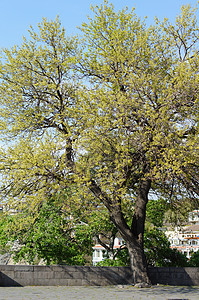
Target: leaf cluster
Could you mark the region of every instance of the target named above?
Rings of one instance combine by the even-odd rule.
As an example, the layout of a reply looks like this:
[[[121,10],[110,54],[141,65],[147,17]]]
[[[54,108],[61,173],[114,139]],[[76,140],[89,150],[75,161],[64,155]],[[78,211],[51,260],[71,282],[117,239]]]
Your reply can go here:
[[[10,216],[5,215],[1,220],[1,244],[4,246],[9,245],[10,250],[14,255],[14,260],[17,262],[23,260],[31,264],[38,262],[42,262],[46,264],[64,264],[75,265],[73,264],[81,265],[85,264],[92,253],[92,237],[81,224],[75,223],[70,214],[63,210],[62,206],[55,204],[54,199],[50,199],[41,205],[37,214],[29,218],[29,222],[27,223],[23,221],[27,216],[27,212],[18,213],[14,215]],[[3,251],[8,251],[5,247]],[[15,248],[16,242],[18,246]]]

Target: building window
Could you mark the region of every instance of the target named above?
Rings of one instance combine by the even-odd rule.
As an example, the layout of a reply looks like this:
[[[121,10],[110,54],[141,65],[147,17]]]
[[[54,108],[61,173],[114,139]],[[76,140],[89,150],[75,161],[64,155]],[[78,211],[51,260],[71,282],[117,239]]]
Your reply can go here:
[[[100,251],[98,250],[96,250],[96,256],[98,259],[101,255],[100,256]]]

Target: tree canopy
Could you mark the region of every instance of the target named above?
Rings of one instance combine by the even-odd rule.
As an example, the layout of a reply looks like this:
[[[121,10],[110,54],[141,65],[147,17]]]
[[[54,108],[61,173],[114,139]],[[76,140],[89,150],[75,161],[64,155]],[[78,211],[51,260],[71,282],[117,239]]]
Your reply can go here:
[[[135,13],[134,9],[130,12],[126,9],[116,12],[111,4],[106,1],[102,5],[93,8],[94,16],[81,26],[82,37],[66,37],[59,19],[52,21],[42,20],[37,29],[29,28],[30,39],[24,39],[22,45],[3,50],[0,68],[0,117],[1,121],[0,132],[3,141],[9,144],[1,148],[0,159],[0,168],[2,175],[2,195],[14,209],[25,205],[32,211],[43,201],[47,194],[65,189],[70,186],[79,191],[73,195],[66,205],[79,202],[83,198],[94,203],[96,210],[99,204],[107,207],[111,219],[126,242],[134,275],[134,282],[149,282],[143,247],[144,225],[148,195],[152,191],[165,198],[175,208],[188,200],[198,202],[199,186],[198,118],[199,62],[198,46],[199,32],[196,16],[196,10],[187,5],[182,7],[181,13],[173,24],[166,20],[162,22],[156,19],[153,25],[147,26]]]

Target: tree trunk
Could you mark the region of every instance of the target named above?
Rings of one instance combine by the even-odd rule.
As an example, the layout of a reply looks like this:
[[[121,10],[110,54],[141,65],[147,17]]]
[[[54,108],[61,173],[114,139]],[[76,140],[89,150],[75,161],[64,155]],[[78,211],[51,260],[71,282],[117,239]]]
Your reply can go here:
[[[137,196],[136,200],[134,216],[133,215],[132,225],[130,230],[127,229],[124,219],[122,221],[122,215],[121,218],[122,222],[118,222],[119,218],[115,218],[115,223],[126,243],[128,249],[130,260],[130,264],[133,274],[134,284],[139,283],[145,283],[150,284],[150,280],[148,275],[148,271],[146,259],[144,252],[144,231],[146,212],[146,205],[148,201],[148,195],[150,188],[151,184],[151,180],[146,180],[141,182],[139,187],[137,191]]]
[[[146,259],[144,252],[144,232],[146,212],[146,207],[148,200],[148,195],[151,185],[151,180],[145,180],[140,183],[137,193],[136,203],[135,206],[135,210],[132,222],[131,230],[133,237],[131,241],[127,241],[127,246],[129,253],[131,266],[135,283],[140,282],[151,283],[148,274],[148,269]]]
[[[139,283],[145,283],[150,284],[150,280],[148,274],[148,270],[145,256],[143,247],[141,247],[137,241],[131,241],[133,240],[126,242],[129,254],[130,260],[130,266],[132,270],[133,274],[133,278],[134,284]]]
[[[131,241],[127,241],[127,246],[130,258],[130,263],[133,273],[135,283],[141,282],[150,283],[150,280],[148,274],[148,269],[145,255],[144,250],[144,233],[146,213],[146,207],[148,200],[148,195],[151,185],[151,180],[145,180],[140,183],[137,193],[136,203],[135,206],[135,210],[132,222],[131,230],[133,237]]]

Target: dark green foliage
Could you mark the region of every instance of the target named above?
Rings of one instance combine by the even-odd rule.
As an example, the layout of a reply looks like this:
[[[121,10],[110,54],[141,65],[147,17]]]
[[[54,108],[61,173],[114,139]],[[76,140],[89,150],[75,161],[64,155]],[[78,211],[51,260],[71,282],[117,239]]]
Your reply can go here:
[[[165,234],[160,230],[156,228],[152,228],[154,229],[148,230],[145,234],[145,252],[147,260],[148,265],[154,266],[165,267],[170,267],[168,266],[177,267],[184,267],[188,265],[186,256],[181,253],[176,249],[172,249],[170,248],[170,244]]]
[[[15,262],[24,259],[30,263],[36,262],[42,259],[47,264],[55,264],[84,265],[87,261],[86,257],[92,255],[92,237],[86,232],[85,227],[78,224],[72,224],[72,223],[68,216],[64,215],[60,206],[55,205],[54,201],[50,200],[42,205],[36,218],[30,227],[21,228],[10,230],[16,219],[22,217],[18,214],[13,216],[5,216],[0,225],[1,231],[0,236],[1,244],[5,246],[9,240],[10,248],[16,240],[20,246],[13,251]]]
[[[9,237],[7,233],[7,228],[9,228],[9,223],[12,222],[12,217],[8,216],[4,217],[2,212],[0,219],[0,254],[4,254],[10,250],[10,245],[8,244],[9,240]]]
[[[158,199],[160,200],[152,200],[148,201],[147,205],[146,214],[146,222],[152,224],[157,227],[161,227],[163,226],[164,216],[166,209],[166,202],[162,199]]]
[[[150,200],[147,204],[146,219],[145,241],[144,245],[146,257],[148,265],[154,266],[165,267],[173,266],[174,267],[184,267],[188,265],[186,256],[181,253],[176,249],[171,249],[170,244],[164,232],[159,228],[163,226],[164,216],[168,209],[168,205],[165,200],[161,199],[156,200]]]
[[[27,215],[20,213],[13,215],[2,215],[0,221],[0,249],[1,253],[5,253],[11,249],[15,241],[19,241],[20,247],[12,250],[16,262],[24,259],[30,263],[37,263],[42,258],[46,264],[56,264],[83,265],[91,262],[93,238],[97,239],[98,244],[102,239],[102,245],[106,240],[107,249],[104,254],[104,261],[97,264],[101,266],[129,266],[129,257],[127,248],[122,248],[119,250],[113,250],[113,242],[118,232],[103,207],[93,211],[89,216],[73,210],[73,214],[78,221],[71,220],[70,214],[62,209],[62,205],[58,204],[54,199],[50,199],[39,208],[39,212],[36,218],[27,225],[20,228],[19,223],[19,219],[25,219]],[[162,201],[149,201],[147,208],[147,222],[154,226],[145,230],[145,252],[148,265],[155,266],[178,266],[183,267],[188,265],[186,256],[182,254],[175,249],[170,249],[170,244],[164,232],[153,225],[161,226],[164,215],[164,207]],[[189,262],[189,266],[199,266],[199,253],[194,253]],[[115,258],[110,260],[109,254]]]
[[[193,252],[189,261],[189,266],[192,267],[199,267],[199,251],[198,251],[194,253]]]
[[[116,259],[112,260],[114,259],[106,258],[106,254],[105,256],[105,259],[97,264],[99,266],[129,266],[130,264],[128,252],[127,248],[124,248],[120,250],[117,254]]]

